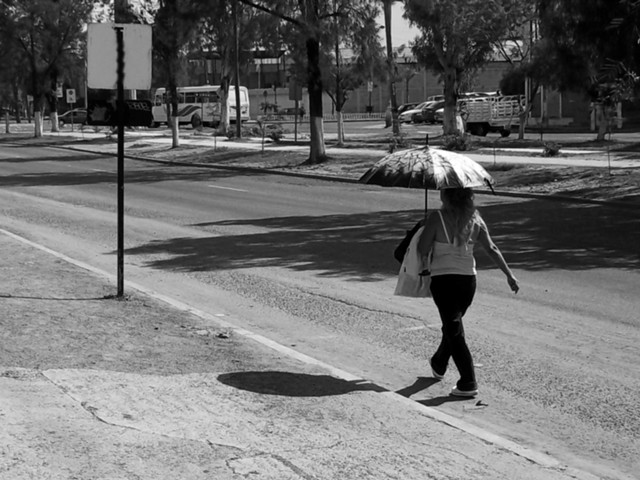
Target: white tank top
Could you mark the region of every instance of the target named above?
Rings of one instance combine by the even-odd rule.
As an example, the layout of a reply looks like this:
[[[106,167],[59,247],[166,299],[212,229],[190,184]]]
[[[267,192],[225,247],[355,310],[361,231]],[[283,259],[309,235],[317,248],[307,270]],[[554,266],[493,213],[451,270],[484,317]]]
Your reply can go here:
[[[476,263],[473,255],[474,241],[470,238],[465,244],[459,246],[457,238],[452,242],[447,230],[441,211],[438,211],[445,235],[447,239],[447,243],[435,241],[433,245],[433,252],[430,266],[431,276],[454,274],[461,275],[476,275]]]

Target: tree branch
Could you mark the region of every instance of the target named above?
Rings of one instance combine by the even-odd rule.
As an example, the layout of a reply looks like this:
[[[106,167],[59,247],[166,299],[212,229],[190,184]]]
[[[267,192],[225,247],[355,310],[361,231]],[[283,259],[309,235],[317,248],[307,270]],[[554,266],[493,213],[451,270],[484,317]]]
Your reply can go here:
[[[305,26],[298,20],[288,16],[280,13],[267,7],[255,3],[251,0],[238,0],[239,2],[251,7],[252,7],[269,14],[277,17],[283,20],[291,23],[299,27]]]

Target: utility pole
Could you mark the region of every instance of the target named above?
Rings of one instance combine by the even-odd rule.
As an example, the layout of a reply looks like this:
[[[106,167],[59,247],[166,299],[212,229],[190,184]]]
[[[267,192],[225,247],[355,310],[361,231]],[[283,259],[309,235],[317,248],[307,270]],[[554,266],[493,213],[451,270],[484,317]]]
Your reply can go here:
[[[120,26],[116,28],[117,50],[117,94],[116,98],[117,116],[117,298],[124,298],[124,102],[125,98],[124,93],[124,51],[123,30]],[[128,4],[128,0],[115,0],[114,7],[114,19],[116,24],[125,23],[125,15]]]
[[[396,67],[393,55],[391,28],[391,20],[392,10],[391,8],[393,0],[384,0],[384,14],[385,28],[387,59],[387,64],[389,80],[389,91],[392,120],[392,128],[394,137],[399,137],[400,133],[400,128],[398,118],[398,114],[396,94],[396,85],[395,81],[396,77]]]
[[[235,65],[235,77],[234,81],[235,91],[236,115],[236,138],[242,138],[242,125],[241,121],[242,115],[240,97],[240,84],[239,79],[240,73],[239,64],[240,60],[239,55],[239,47],[240,43],[239,40],[238,17],[238,0],[234,0],[233,5],[234,39],[235,45],[235,57],[234,61]]]

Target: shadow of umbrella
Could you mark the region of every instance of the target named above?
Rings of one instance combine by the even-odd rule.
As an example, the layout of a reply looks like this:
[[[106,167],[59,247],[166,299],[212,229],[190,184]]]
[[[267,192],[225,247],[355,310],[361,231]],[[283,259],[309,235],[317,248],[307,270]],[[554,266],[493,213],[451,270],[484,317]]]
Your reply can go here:
[[[300,397],[312,397],[341,395],[357,391],[369,391],[382,392],[386,390],[365,380],[348,381],[327,375],[315,375],[296,373],[272,371],[253,371],[222,374],[217,377],[221,383],[243,390],[261,394]]]
[[[489,173],[479,164],[467,156],[453,152],[427,146],[397,151],[383,157],[358,180],[362,183],[384,186],[412,188],[425,188],[425,203],[424,210],[426,219],[428,207],[428,190],[439,190],[451,188],[470,188],[482,186],[492,186],[495,182]]]

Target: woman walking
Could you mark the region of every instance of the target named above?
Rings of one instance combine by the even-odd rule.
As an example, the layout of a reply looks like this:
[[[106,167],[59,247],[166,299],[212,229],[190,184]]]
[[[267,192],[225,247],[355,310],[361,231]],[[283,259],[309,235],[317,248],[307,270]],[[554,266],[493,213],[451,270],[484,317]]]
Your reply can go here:
[[[469,188],[441,189],[442,208],[428,217],[425,230],[420,240],[418,249],[421,255],[426,256],[431,253],[431,292],[442,321],[442,337],[440,345],[430,360],[433,378],[442,380],[452,357],[461,377],[450,393],[455,396],[472,397],[478,395],[478,390],[472,357],[465,340],[462,318],[471,304],[476,290],[476,271],[473,250],[475,244],[480,243],[495,263],[505,274],[511,290],[516,294],[519,289],[518,282],[503,257],[500,251],[491,239],[487,226],[475,208],[473,191]]]

